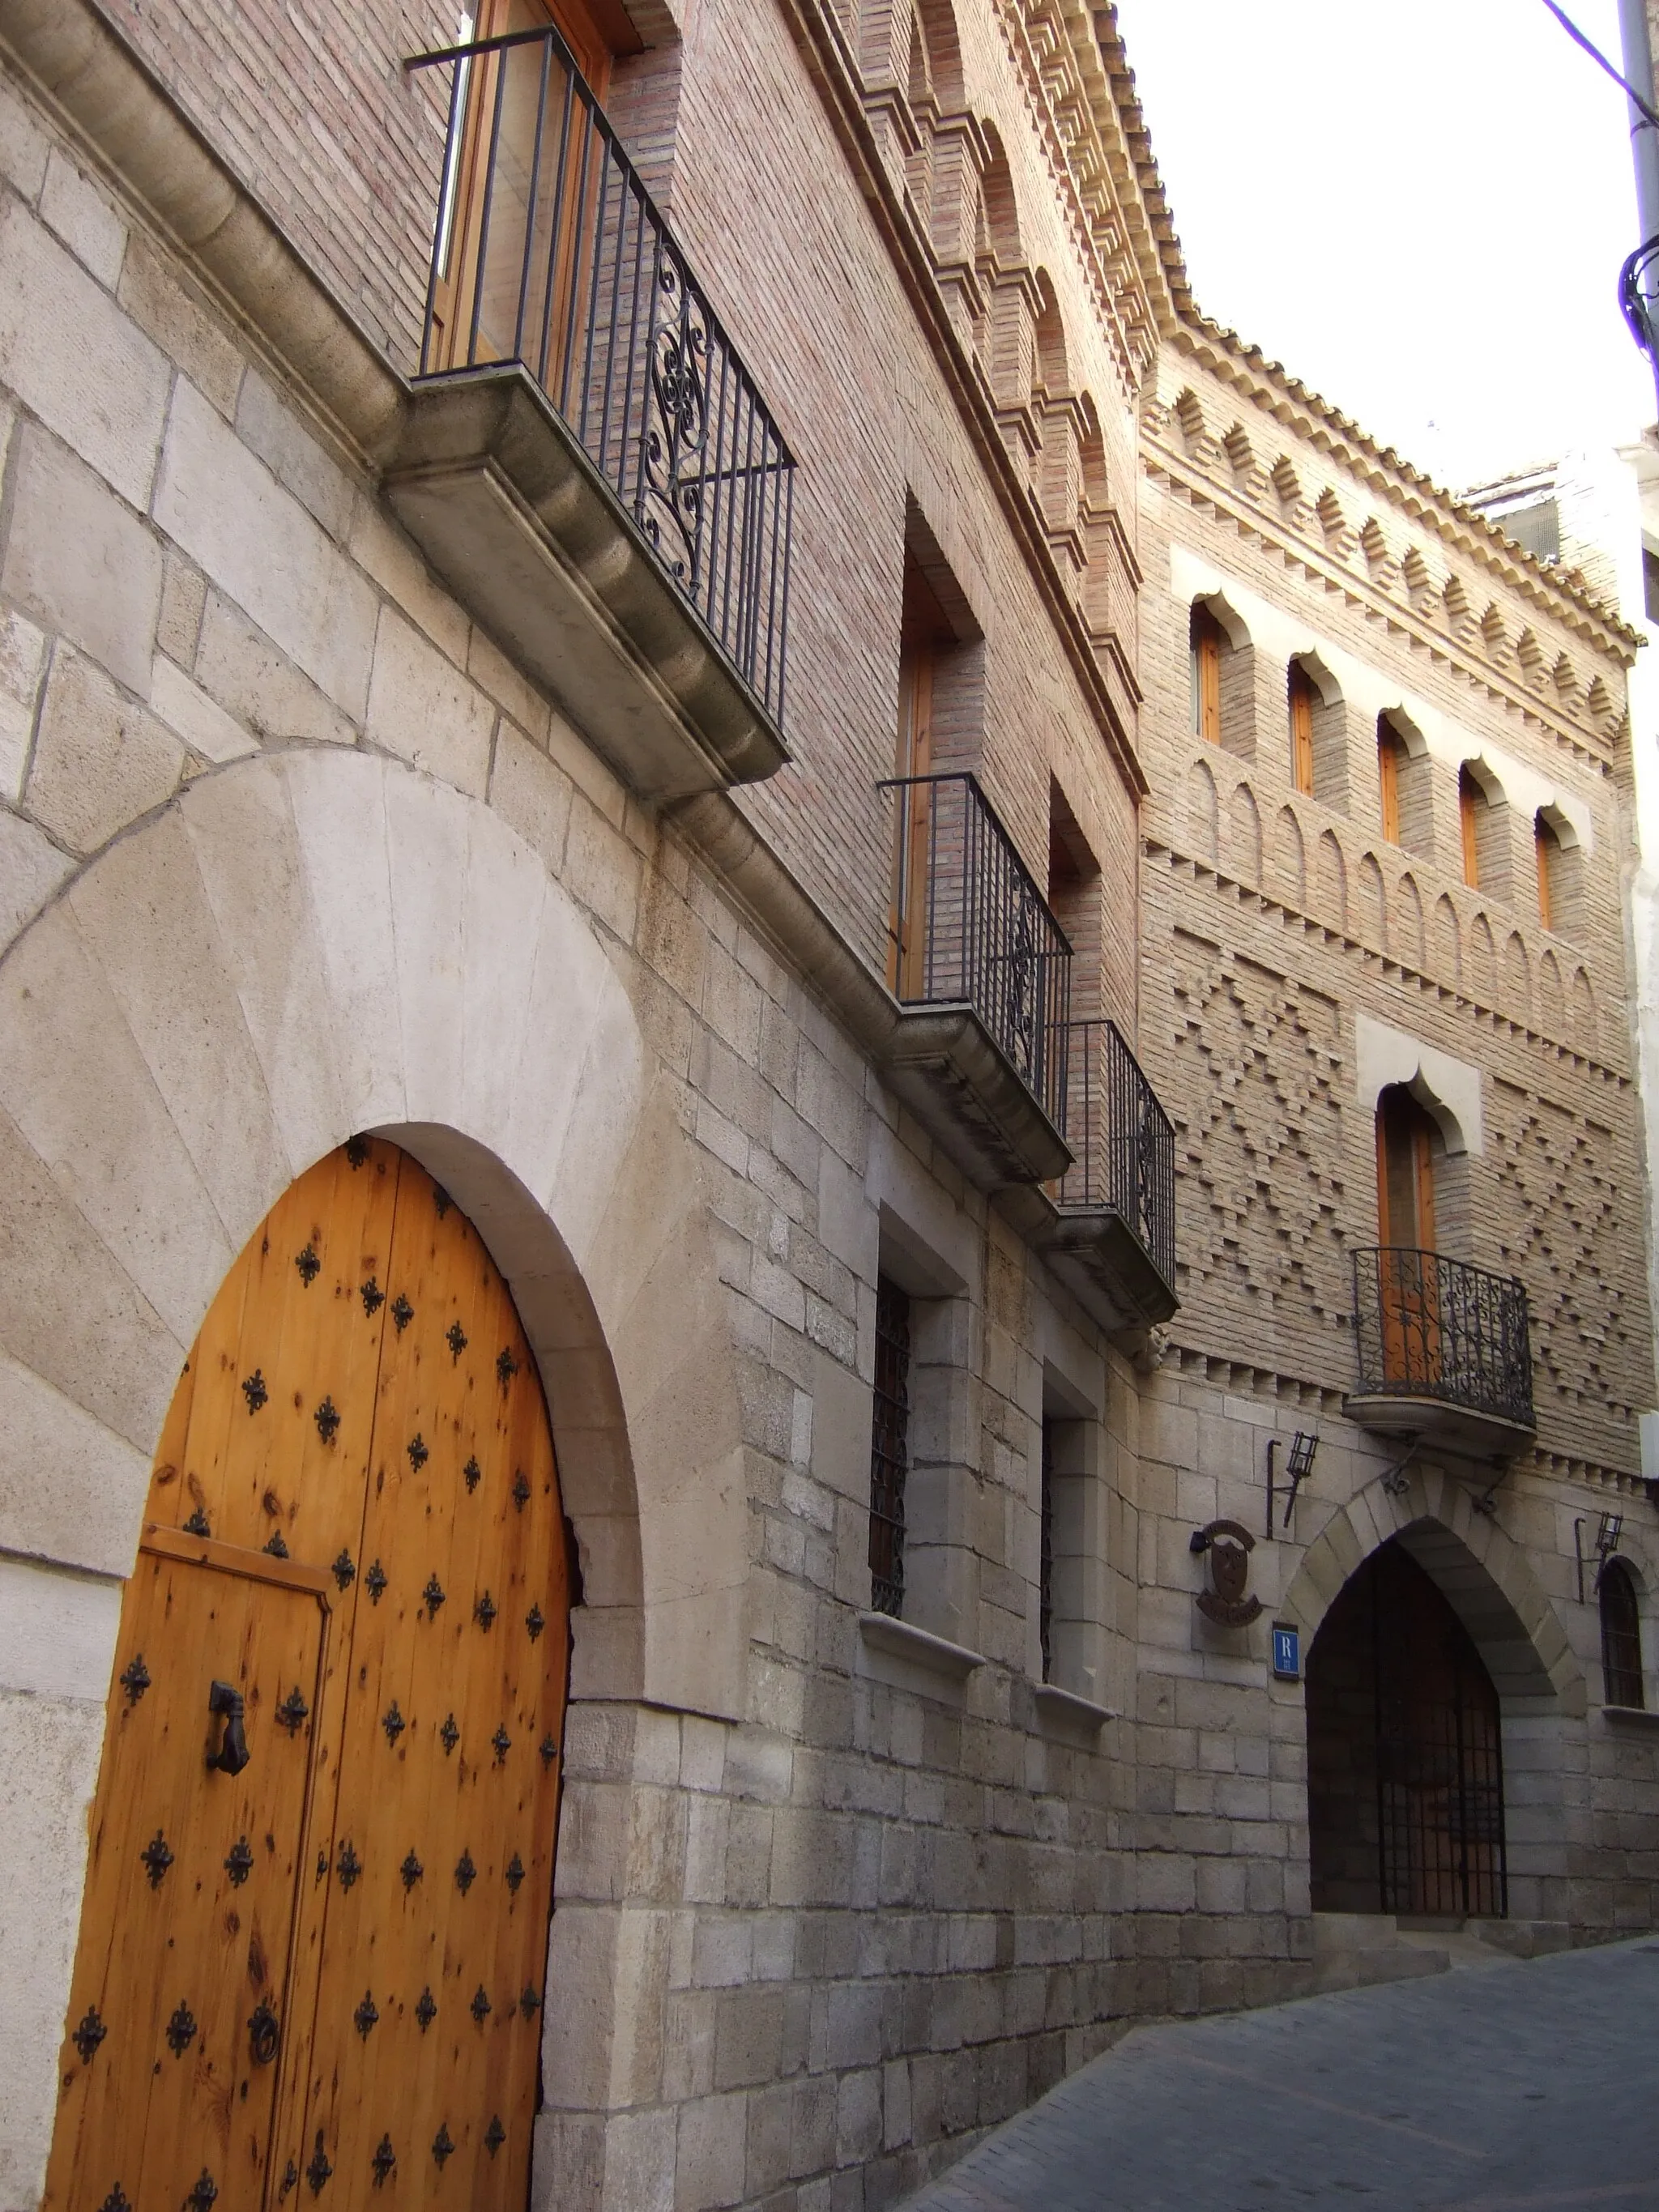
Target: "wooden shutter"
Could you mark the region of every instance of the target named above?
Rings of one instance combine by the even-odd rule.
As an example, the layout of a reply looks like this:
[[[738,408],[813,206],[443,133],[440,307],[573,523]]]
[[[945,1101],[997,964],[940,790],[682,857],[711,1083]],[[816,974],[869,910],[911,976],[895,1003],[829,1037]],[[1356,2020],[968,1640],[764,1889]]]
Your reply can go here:
[[[1553,930],[1551,882],[1551,868],[1557,842],[1553,833],[1540,814],[1534,817],[1534,843],[1540,918],[1542,927],[1547,931]]]
[[[1407,1093],[1393,1087],[1382,1094],[1376,1117],[1379,1240],[1382,1244],[1426,1250],[1435,1249],[1435,1218],[1431,1125],[1428,1115]]]
[[[1221,735],[1220,678],[1222,640],[1218,623],[1206,608],[1193,608],[1190,641],[1191,674],[1191,708],[1193,732],[1207,742],[1219,744]]]
[[[1311,797],[1314,788],[1313,733],[1313,688],[1311,681],[1299,664],[1292,664],[1288,676],[1288,692],[1292,780],[1296,790]]]
[[[1401,741],[1386,723],[1379,722],[1377,741],[1379,787],[1383,836],[1388,842],[1400,843],[1399,783]]]
[[[1478,833],[1478,811],[1482,800],[1473,777],[1466,768],[1459,772],[1459,805],[1462,866],[1464,880],[1470,888],[1479,888],[1480,878]]]

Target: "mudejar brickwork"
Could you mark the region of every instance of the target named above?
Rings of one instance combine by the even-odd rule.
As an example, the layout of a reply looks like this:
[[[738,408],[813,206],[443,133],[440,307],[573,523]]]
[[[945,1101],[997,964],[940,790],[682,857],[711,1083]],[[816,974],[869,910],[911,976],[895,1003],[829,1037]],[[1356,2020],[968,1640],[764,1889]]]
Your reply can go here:
[[[571,2212],[849,2212],[892,2203],[1139,2018],[1247,2004],[1387,1968],[1398,1916],[1463,1922],[1526,1951],[1653,1925],[1659,1864],[1652,1609],[1659,1541],[1638,1433],[1656,1395],[1625,926],[1632,636],[1580,575],[1537,560],[1198,312],[1110,11],[1026,0],[491,0],[478,8],[0,1],[0,1816],[16,1910],[0,1924],[0,2206],[528,2203]]]

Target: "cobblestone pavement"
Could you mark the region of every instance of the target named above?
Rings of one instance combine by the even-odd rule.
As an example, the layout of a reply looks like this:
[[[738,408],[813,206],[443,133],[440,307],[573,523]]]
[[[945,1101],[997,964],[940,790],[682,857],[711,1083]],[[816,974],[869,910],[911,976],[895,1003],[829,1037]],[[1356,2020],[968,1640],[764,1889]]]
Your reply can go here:
[[[1659,2206],[1659,1941],[1641,1941],[1312,1998],[1253,2013],[1139,2029],[987,2139],[943,2178],[907,2202],[912,2212],[1277,2212],[1284,2206],[1367,2208],[1367,2212],[1551,2212],[1594,2205],[1637,2212]]]

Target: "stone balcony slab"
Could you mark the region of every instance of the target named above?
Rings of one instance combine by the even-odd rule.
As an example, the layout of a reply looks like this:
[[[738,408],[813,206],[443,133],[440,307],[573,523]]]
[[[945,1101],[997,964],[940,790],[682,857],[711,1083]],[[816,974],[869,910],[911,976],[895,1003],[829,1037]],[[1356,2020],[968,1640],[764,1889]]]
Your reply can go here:
[[[1475,1458],[1507,1459],[1531,1447],[1536,1434],[1535,1425],[1521,1423],[1433,1395],[1389,1392],[1349,1395],[1344,1401],[1344,1413],[1358,1425],[1376,1433],[1419,1438],[1424,1443]]]
[[[760,700],[720,648],[568,424],[523,366],[505,363],[415,383],[383,465],[385,494],[398,518],[466,610],[540,685],[643,800],[677,799],[771,776],[789,757],[781,734]]]
[[[981,1189],[991,1190],[1006,1184],[1032,1185],[1059,1176],[1071,1162],[1070,1149],[973,1006],[963,1004],[905,1007],[877,1056],[885,1081],[921,1119],[957,1166]]]

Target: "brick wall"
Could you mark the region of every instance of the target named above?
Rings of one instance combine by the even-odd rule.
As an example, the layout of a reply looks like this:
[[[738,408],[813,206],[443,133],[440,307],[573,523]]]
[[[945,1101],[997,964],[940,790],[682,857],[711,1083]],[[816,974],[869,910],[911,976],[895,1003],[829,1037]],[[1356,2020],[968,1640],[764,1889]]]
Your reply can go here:
[[[1620,902],[1627,828],[1619,649],[1595,648],[1593,621],[1500,576],[1494,553],[1453,552],[1277,421],[1240,410],[1240,394],[1175,362],[1151,422],[1143,629],[1152,798],[1145,811],[1143,1046],[1180,1136],[1181,1342],[1308,1380],[1352,1368],[1350,1247],[1376,1241],[1375,1155],[1370,1110],[1357,1099],[1353,1027],[1361,1012],[1481,1071],[1486,1119],[1484,1155],[1470,1160],[1450,1250],[1524,1280],[1532,1303],[1540,1452],[1601,1468],[1636,1469],[1635,1419],[1655,1389],[1640,1230],[1644,1202]],[[1295,793],[1279,698],[1285,655],[1322,641],[1354,695],[1344,732],[1349,771],[1333,805]],[[1255,663],[1255,684],[1233,689],[1220,748],[1194,739],[1185,726],[1188,605],[1178,580],[1200,572],[1253,615],[1261,636],[1227,655]],[[1437,749],[1407,762],[1401,846],[1381,836],[1374,717],[1383,700],[1432,728]],[[1583,822],[1570,908],[1545,931],[1537,902],[1531,811],[1547,800]],[[1515,799],[1486,811],[1479,891],[1463,883],[1455,809],[1458,750],[1510,776]],[[1459,617],[1454,574],[1486,621]]]
[[[787,728],[796,764],[743,803],[873,964],[881,961],[890,841],[886,802],[873,787],[895,765],[899,584],[907,499],[921,506],[986,635],[985,684],[975,761],[1040,883],[1046,879],[1049,777],[1058,778],[1101,869],[1099,893],[1111,915],[1103,1007],[1132,1024],[1134,806],[1075,680],[1067,676],[1038,591],[799,51],[779,18],[726,0],[704,0],[686,36],[620,65],[613,106],[624,138],[671,210],[678,234],[797,457]],[[114,21],[341,301],[399,368],[417,359],[449,72],[405,77],[401,59],[456,35],[442,10],[381,1],[349,10],[242,0],[230,9],[109,0]],[[1029,270],[1045,269],[1064,330],[1073,396],[1098,425],[1105,489],[1133,526],[1133,408],[1055,196],[1054,168],[988,9],[970,17],[957,70],[967,112],[996,122]],[[1081,601],[1094,580],[1073,572],[1072,595]]]

